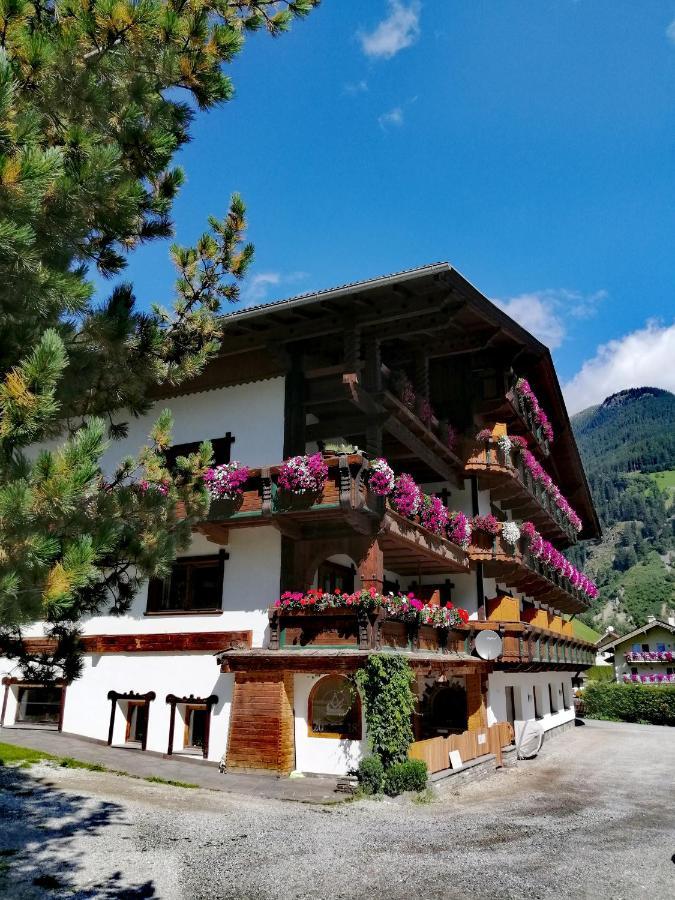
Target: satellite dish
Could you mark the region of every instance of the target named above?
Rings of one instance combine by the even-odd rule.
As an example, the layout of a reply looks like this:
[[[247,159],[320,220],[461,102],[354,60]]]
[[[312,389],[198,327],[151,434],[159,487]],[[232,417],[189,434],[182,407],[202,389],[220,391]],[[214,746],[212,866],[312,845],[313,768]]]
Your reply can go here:
[[[533,720],[527,720],[524,724],[520,733],[516,746],[518,759],[530,759],[535,757],[540,751],[544,737],[544,731],[540,722]]]
[[[474,647],[477,653],[482,659],[489,660],[493,660],[502,655],[503,643],[501,637],[494,631],[486,630],[478,633],[474,642]]]

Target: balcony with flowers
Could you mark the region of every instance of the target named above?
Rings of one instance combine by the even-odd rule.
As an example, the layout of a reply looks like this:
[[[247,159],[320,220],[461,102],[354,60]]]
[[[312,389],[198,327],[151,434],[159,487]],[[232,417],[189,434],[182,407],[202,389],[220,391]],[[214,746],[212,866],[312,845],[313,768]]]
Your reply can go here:
[[[471,523],[472,535],[468,553],[473,561],[482,562],[485,575],[565,612],[574,613],[584,611],[597,596],[597,588],[591,580],[577,569],[548,541],[543,538],[532,522],[500,522],[492,515],[474,517]]]
[[[664,685],[675,684],[675,673],[649,673],[637,674],[623,674],[623,683],[653,685]]]
[[[529,449],[526,439],[521,436],[504,433],[499,434],[497,428],[480,430],[468,454],[465,467],[466,474],[478,475],[481,482],[489,486],[492,499],[500,501],[503,508],[511,511],[515,517],[530,519],[545,536],[567,545],[575,543],[582,528],[581,520],[550,476]]]
[[[629,663],[648,663],[661,662],[670,663],[675,660],[675,652],[670,650],[654,650],[652,651],[630,651],[625,653],[625,660]]]
[[[470,531],[468,519],[460,512],[450,512],[438,497],[425,494],[410,475],[403,473],[397,477],[385,459],[370,460],[360,453],[326,457],[316,454],[293,457],[278,466],[261,469],[250,469],[236,461],[211,469],[204,479],[212,500],[207,520],[196,527],[212,541],[226,543],[229,529],[271,524],[299,539],[303,537],[305,527],[315,534],[322,526],[377,537],[386,569],[402,575],[462,573],[470,570],[467,553]]]
[[[269,650],[331,649],[336,650],[391,650],[451,654],[465,654],[469,621],[468,612],[449,603],[444,605],[419,599],[412,593],[382,593],[373,588],[353,592],[325,592],[320,589],[310,589],[305,592],[285,591],[269,611],[270,626]]]
[[[535,451],[544,457],[548,457],[555,438],[554,430],[548,416],[527,379],[519,377],[512,372],[496,373],[486,373],[478,385],[481,397],[476,404],[476,421],[485,424],[496,421],[508,422],[510,433],[522,436],[531,443]]]

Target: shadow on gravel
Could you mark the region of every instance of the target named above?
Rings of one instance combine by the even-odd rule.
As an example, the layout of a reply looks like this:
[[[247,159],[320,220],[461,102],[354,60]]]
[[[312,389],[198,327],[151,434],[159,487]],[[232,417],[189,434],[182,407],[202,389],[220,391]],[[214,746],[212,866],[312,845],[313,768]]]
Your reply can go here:
[[[77,874],[83,870],[83,852],[72,850],[72,839],[83,835],[100,836],[107,825],[124,824],[123,808],[115,803],[94,800],[54,789],[49,783],[39,780],[28,770],[0,765],[0,896],[19,898],[43,897],[54,892],[83,900],[103,898],[107,900],[137,900],[157,897],[153,880],[133,885],[125,882],[120,871],[79,889]]]

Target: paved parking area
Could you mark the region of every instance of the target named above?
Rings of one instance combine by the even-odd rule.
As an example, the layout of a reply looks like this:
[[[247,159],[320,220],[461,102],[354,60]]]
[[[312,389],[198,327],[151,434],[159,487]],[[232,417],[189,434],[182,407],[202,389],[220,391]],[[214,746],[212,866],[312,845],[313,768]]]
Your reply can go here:
[[[107,774],[40,766],[27,770],[0,770],[0,895],[14,898],[55,897],[98,898],[154,897],[175,900],[186,898],[466,898],[670,898],[675,896],[675,729],[592,722],[545,744],[540,757],[425,805],[407,799],[353,802],[335,807],[155,785]]]

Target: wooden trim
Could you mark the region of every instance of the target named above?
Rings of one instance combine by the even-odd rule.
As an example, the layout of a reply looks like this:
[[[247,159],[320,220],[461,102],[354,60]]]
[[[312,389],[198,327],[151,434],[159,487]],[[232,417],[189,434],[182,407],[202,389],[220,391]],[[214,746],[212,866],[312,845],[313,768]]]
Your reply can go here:
[[[127,693],[119,693],[112,690],[107,693],[107,699],[111,701],[111,710],[107,743],[108,745],[112,745],[117,702],[121,700],[145,702],[149,706],[150,702],[157,698],[154,691],[147,692],[146,694],[138,694],[132,691]],[[148,712],[148,725],[141,746],[141,750],[145,751],[147,743],[147,736],[149,728],[149,709]]]
[[[167,756],[172,755],[175,729],[175,720],[176,706],[179,704],[186,704],[186,706],[196,706],[208,709],[208,715],[205,727],[205,737],[203,751],[203,758],[208,758],[210,735],[210,728],[212,711],[212,707],[219,702],[217,695],[211,695],[205,698],[195,698],[193,694],[182,698],[169,693],[166,697],[166,702],[170,704],[170,717]]]
[[[227,649],[249,649],[252,645],[252,631],[199,632],[181,632],[170,634],[165,633],[87,636],[81,640],[86,653],[97,654],[109,653],[192,652],[214,652]]]
[[[4,689],[3,696],[2,711],[0,717],[0,727],[4,726],[10,683],[10,679],[3,679]]]
[[[358,689],[354,686],[357,710],[358,733],[355,737],[339,732],[315,732],[312,727],[313,715],[313,707],[314,695],[319,687],[325,679],[338,676],[345,680],[349,680],[341,673],[334,673],[322,676],[312,687],[308,699],[307,736],[313,738],[330,738],[344,740],[362,740],[362,711],[361,698]]]

